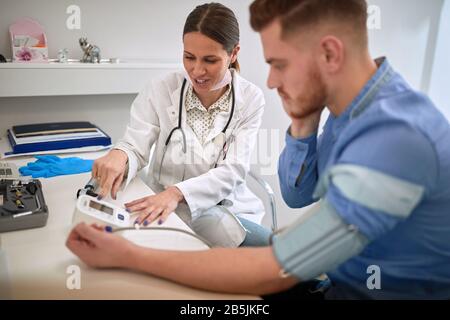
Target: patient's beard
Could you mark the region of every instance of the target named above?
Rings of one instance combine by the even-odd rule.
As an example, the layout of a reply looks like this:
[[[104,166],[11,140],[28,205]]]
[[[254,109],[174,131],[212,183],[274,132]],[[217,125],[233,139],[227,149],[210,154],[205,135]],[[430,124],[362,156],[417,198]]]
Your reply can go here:
[[[327,92],[326,87],[323,81],[319,72],[316,68],[311,68],[308,72],[307,82],[307,86],[305,86],[300,94],[295,98],[289,101],[289,114],[292,118],[296,119],[304,118],[320,110],[325,106],[326,102]]]

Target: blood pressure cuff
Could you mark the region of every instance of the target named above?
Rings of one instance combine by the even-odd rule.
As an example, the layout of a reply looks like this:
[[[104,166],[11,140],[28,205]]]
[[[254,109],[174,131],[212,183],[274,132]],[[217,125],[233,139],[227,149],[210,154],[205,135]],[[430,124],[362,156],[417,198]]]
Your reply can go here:
[[[302,281],[310,280],[324,273],[335,269],[342,263],[361,252],[368,243],[367,238],[359,232],[355,226],[347,224],[343,221],[329,202],[326,199],[321,202],[319,211],[304,221],[300,221],[294,224],[273,238],[273,250],[276,258],[283,268],[284,273],[294,276]]]
[[[401,221],[409,217],[412,212],[424,195],[424,187],[363,166],[343,164],[331,167],[321,178],[316,189],[314,197],[323,199],[318,212],[305,221],[296,223],[274,238],[273,249],[276,257],[286,273],[290,274],[304,281],[309,280],[321,274],[335,269],[345,261],[359,254],[369,242],[373,241],[396,226]]]

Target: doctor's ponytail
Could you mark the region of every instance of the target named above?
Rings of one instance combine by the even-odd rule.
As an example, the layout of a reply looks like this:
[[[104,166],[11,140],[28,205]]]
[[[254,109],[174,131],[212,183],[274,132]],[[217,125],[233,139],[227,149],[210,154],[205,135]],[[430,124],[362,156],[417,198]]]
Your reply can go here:
[[[239,25],[235,15],[232,10],[219,3],[208,3],[196,7],[188,16],[184,27],[183,36],[188,33],[193,32],[198,32],[223,45],[223,47],[230,56],[232,54],[233,50],[239,43],[240,38]],[[239,62],[237,60],[229,66],[239,72],[240,68]]]

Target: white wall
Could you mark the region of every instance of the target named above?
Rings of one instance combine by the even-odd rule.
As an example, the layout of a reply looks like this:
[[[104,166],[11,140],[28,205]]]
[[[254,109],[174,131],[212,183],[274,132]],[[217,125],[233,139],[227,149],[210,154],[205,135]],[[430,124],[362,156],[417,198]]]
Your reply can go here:
[[[445,1],[440,22],[439,34],[438,39],[431,80],[429,93],[432,99],[448,119],[450,119],[450,92],[449,88],[450,76],[450,1]]]
[[[414,88],[426,91],[429,85],[429,76],[433,59],[439,24],[440,13],[442,6],[443,0],[398,0],[394,1],[388,0],[368,0],[370,4],[377,5],[381,8],[382,22],[381,30],[372,30],[369,32],[371,52],[375,56],[387,55],[391,63],[407,80]]]
[[[2,0],[0,14],[0,52],[10,57],[9,39],[7,31],[8,25],[20,16],[30,16],[40,21],[46,27],[50,50],[50,56],[55,58],[57,50],[65,47],[69,49],[71,58],[80,58],[81,52],[77,45],[79,36],[87,36],[91,42],[100,46],[104,57],[143,58],[173,62],[179,62],[181,58],[181,33],[186,16],[195,6],[206,1],[180,0],[131,0],[127,1],[111,0]],[[381,9],[382,29],[370,32],[371,39],[370,44],[374,56],[387,55],[397,70],[401,72],[412,85],[419,89],[427,89],[429,85],[438,23],[442,0],[373,0],[368,3],[379,5]],[[134,97],[130,95],[114,96],[17,98],[0,98],[0,133],[4,131],[13,124],[46,121],[91,120],[106,130],[116,140],[122,133],[127,121],[129,106]],[[280,225],[285,225],[297,217],[291,213],[303,211],[288,209],[279,195],[278,181],[275,170],[279,153],[284,144],[284,133],[289,123],[287,116],[283,113],[280,101],[275,92],[267,90],[265,86],[268,68],[265,64],[258,35],[251,30],[249,24],[248,6],[251,0],[229,0],[221,2],[234,10],[241,24],[241,49],[240,60],[243,76],[264,89],[267,105],[262,128],[270,131],[263,131],[259,144],[259,160],[264,164],[261,168],[261,173],[271,172],[266,177],[278,194],[278,205]],[[69,31],[65,26],[67,5],[76,4],[81,7],[82,15],[81,31]],[[272,149],[268,148],[265,137],[274,139],[276,147]],[[439,65],[435,64],[434,68],[439,70]]]

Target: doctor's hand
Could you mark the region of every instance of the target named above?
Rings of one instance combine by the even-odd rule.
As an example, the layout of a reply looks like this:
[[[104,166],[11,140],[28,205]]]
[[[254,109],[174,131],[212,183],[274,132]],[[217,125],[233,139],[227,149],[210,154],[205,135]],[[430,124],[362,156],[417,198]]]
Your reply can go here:
[[[174,212],[180,202],[183,201],[184,197],[180,190],[176,186],[171,186],[164,191],[158,194],[142,198],[125,204],[127,211],[134,213],[139,213],[139,215],[135,222],[135,223],[146,226],[159,218],[158,223],[162,224],[172,212]]]
[[[95,161],[92,170],[92,177],[96,178],[98,182],[100,188],[99,197],[104,198],[110,193],[112,198],[116,200],[117,193],[123,181],[125,174],[127,166],[128,157],[126,153],[122,151],[117,149],[113,149],[106,155],[100,158]]]
[[[129,241],[119,236],[110,233],[106,231],[107,227],[102,227],[95,224],[91,225],[80,223],[71,231],[66,242],[66,246],[85,263],[90,267],[103,268],[115,267],[118,268],[127,268],[131,262],[131,258],[132,252],[137,249],[137,246]]]

